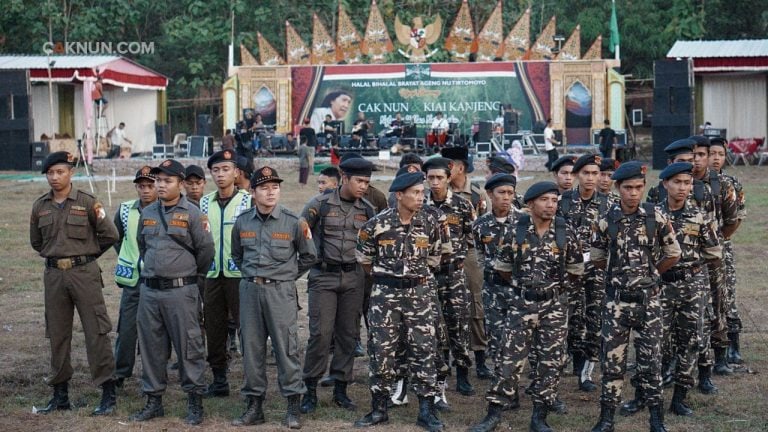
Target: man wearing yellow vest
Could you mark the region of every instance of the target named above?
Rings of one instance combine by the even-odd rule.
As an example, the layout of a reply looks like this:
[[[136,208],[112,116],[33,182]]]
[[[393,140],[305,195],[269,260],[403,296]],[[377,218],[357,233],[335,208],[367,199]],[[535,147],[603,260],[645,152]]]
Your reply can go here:
[[[204,298],[204,314],[208,355],[207,360],[213,372],[214,380],[209,386],[205,394],[206,397],[225,397],[229,395],[229,385],[227,379],[227,368],[230,355],[227,350],[228,319],[230,315],[235,322],[239,322],[239,285],[241,273],[231,256],[231,232],[238,215],[251,207],[251,197],[246,190],[238,189],[236,183],[238,177],[237,154],[232,150],[226,149],[216,153],[209,158],[207,165],[218,190],[202,197],[200,204],[201,211],[208,216],[216,250],[213,261],[206,278]]]
[[[144,166],[136,172],[134,182],[138,199],[121,203],[115,215],[114,222],[118,230],[119,240],[114,246],[118,254],[118,259],[115,271],[115,283],[122,289],[115,347],[115,370],[116,386],[122,387],[124,380],[132,376],[136,358],[137,336],[137,323],[136,319],[139,300],[139,279],[140,263],[137,236],[139,228],[139,219],[143,208],[157,200],[158,196],[156,191],[154,175],[150,174],[151,166]]]

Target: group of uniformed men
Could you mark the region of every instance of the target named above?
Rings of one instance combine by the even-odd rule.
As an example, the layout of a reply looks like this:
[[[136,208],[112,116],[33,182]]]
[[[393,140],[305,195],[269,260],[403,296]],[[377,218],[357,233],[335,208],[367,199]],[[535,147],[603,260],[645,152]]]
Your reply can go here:
[[[268,337],[277,362],[279,389],[289,402],[284,425],[299,429],[299,415],[318,409],[317,385],[333,384],[333,404],[352,411],[357,407],[347,394],[362,317],[366,317],[372,409],[354,425],[363,428],[388,421],[388,408],[406,404],[409,388],[419,397],[418,425],[431,432],[444,429],[437,412],[449,409],[445,382],[455,367],[456,391],[466,397],[475,394],[469,378],[473,350],[477,377],[489,380],[487,414],[471,431],[492,431],[500,424],[503,411],[519,408],[519,378],[527,360],[533,406],[530,431],[550,431],[547,413],[567,411],[558,394],[558,383],[570,358],[581,391],[595,391],[592,372],[599,361],[602,372],[601,414],[593,432],[614,431],[614,412],[621,402],[630,334],[634,332],[636,371],[631,380],[636,398],[620,406],[624,416],[649,407],[651,432],[663,431],[662,386],[675,384],[670,410],[677,415],[693,415],[685,400],[698,363],[698,387],[705,394],[717,392],[710,375],[732,373],[729,364],[741,363],[731,237],[745,216],[743,192],[736,178],[722,173],[726,142],[695,136],[668,145],[669,164],[643,204],[647,168],[636,161],[619,165],[595,155],[565,156],[549,164],[555,180],[535,183],[520,197],[513,165],[501,157],[490,158],[484,191],[467,177],[473,170],[466,148],[450,148],[427,160],[405,155],[387,197],[369,184],[374,165],[357,154],[347,155],[340,164],[341,185],[323,190],[297,215],[279,204],[282,178],[268,165],[254,171],[232,150],[217,151],[207,162],[217,190],[203,196],[204,170],[172,160],[138,170],[134,181],[139,199],[121,204],[113,224],[96,198],[71,186],[72,156],[62,151],[49,155],[42,169],[52,189],[33,205],[30,234],[32,246],[46,259],[45,284],[46,335],[50,338],[53,398],[41,412],[69,409],[70,347],[74,307],[81,316],[92,377],[104,392],[94,415],[112,414],[116,405],[115,388],[132,375],[138,338],[147,404],[130,418],[140,422],[164,415],[162,401],[172,347],[176,353],[182,388],[188,395],[187,424],[199,424],[203,418],[202,397],[228,397],[228,340],[232,320],[238,324],[243,359],[246,411],[233,425],[263,424]],[[115,279],[122,292],[117,340],[113,356],[108,335],[112,329],[101,291],[103,285],[96,259],[113,245],[119,253]],[[299,358],[296,279],[308,270],[309,337],[303,367]],[[204,384],[206,345],[214,382]],[[340,179],[326,171],[323,185]]]

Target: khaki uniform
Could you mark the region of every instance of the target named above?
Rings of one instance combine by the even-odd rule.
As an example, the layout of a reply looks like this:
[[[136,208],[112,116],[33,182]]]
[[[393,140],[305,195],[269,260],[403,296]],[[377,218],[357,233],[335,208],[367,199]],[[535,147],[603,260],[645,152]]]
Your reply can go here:
[[[44,287],[46,334],[51,344],[51,375],[47,380],[49,386],[68,382],[73,374],[71,362],[71,345],[74,309],[77,309],[85,334],[86,350],[92,377],[96,385],[100,385],[112,379],[115,366],[109,335],[112,328],[102,293],[103,283],[101,271],[96,259],[118,240],[117,228],[106,215],[103,207],[94,196],[72,187],[67,199],[61,204],[55,203],[52,191],[40,197],[33,205],[30,223],[30,241],[33,248],[45,259]]]

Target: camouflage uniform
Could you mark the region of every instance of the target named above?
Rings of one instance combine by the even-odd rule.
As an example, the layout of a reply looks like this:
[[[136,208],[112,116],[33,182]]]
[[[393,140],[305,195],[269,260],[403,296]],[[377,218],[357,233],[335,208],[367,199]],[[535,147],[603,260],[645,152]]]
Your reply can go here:
[[[662,281],[661,289],[662,323],[664,331],[663,347],[665,353],[671,353],[677,359],[674,377],[676,384],[691,389],[695,383],[693,373],[700,348],[704,343],[704,319],[709,283],[703,260],[720,259],[722,251],[717,236],[715,220],[707,219],[706,213],[688,203],[680,210],[670,211],[667,200],[660,206],[669,216],[682,252],[679,262],[661,276]]]
[[[736,303],[736,276],[733,247],[732,241],[729,239],[722,242],[723,248],[723,261],[725,272],[725,280],[726,292],[725,296],[726,302],[726,325],[728,333],[740,333],[742,327],[742,323]],[[746,211],[743,187],[739,180],[734,176],[722,173],[720,174],[732,182],[736,194],[737,204],[737,219],[742,222],[746,217]]]
[[[568,344],[569,352],[573,355],[579,354],[589,361],[597,362],[600,350],[601,312],[604,295],[604,271],[596,268],[589,259],[589,255],[585,254],[584,258],[585,264],[584,276],[577,281],[569,291],[569,311]],[[558,214],[567,220],[581,243],[588,246],[592,235],[592,227],[600,215],[605,213],[609,204],[607,196],[599,192],[595,191],[589,200],[583,200],[580,195],[580,188],[563,193],[558,204]]]
[[[515,396],[521,371],[529,350],[535,352],[539,367],[531,389],[532,401],[552,407],[556,399],[567,328],[566,305],[561,301],[560,292],[564,289],[563,280],[566,272],[572,275],[582,275],[584,271],[582,249],[575,232],[561,219],[553,220],[548,231],[541,237],[537,234],[529,215],[519,217],[515,226],[509,226],[512,233],[510,241],[504,242],[498,249],[492,266],[498,272],[514,273],[510,287],[507,282],[496,298],[495,309],[498,313],[497,322],[501,328],[494,330],[494,335],[501,335],[496,356],[496,373],[485,398],[492,404],[503,405],[511,403]],[[525,237],[519,246],[516,237],[517,224],[523,223]],[[557,229],[563,230],[564,241],[557,241]]]
[[[608,260],[606,275],[606,302],[603,310],[601,368],[603,374],[601,404],[614,408],[620,403],[621,399],[627,360],[626,354],[631,331],[635,329],[636,335],[634,342],[636,354],[637,372],[634,380],[649,406],[656,407],[662,403],[662,392],[660,372],[660,346],[662,337],[661,306],[658,294],[654,293],[659,275],[654,263],[662,259],[680,256],[681,252],[668,218],[659,207],[653,208],[655,221],[651,239],[647,232],[650,224],[647,209],[641,205],[633,215],[624,215],[618,202],[609,208],[607,216],[601,216],[593,229],[591,260],[595,262]],[[618,231],[614,240],[609,233],[609,221],[613,221]]]
[[[428,281],[432,268],[438,267],[442,251],[440,224],[431,214],[421,211],[414,215],[409,226],[402,225],[397,209],[390,208],[383,211],[367,222],[360,231],[356,254],[357,261],[363,265],[370,265],[374,281],[368,314],[370,336],[368,341],[370,381],[371,392],[375,395],[388,394],[396,377],[395,366],[397,344],[401,328],[407,327],[408,343],[414,361],[410,365],[416,393],[420,396],[430,397],[435,395],[435,335],[431,288]]]
[[[467,367],[473,365],[468,353],[469,337],[469,329],[468,325],[470,316],[469,310],[470,294],[465,280],[464,261],[467,255],[468,242],[471,238],[471,226],[476,217],[470,202],[448,189],[445,201],[437,203],[429,192],[425,198],[425,205],[434,207],[440,210],[445,214],[454,254],[447,261],[443,261],[436,273],[437,285],[437,292],[447,332],[449,347],[456,366]]]

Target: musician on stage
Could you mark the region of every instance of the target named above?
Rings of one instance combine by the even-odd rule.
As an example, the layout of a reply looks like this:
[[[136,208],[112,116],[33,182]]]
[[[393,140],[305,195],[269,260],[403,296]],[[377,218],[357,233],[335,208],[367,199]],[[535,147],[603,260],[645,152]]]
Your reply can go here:
[[[350,144],[350,148],[362,148],[367,146],[367,141],[368,131],[371,126],[369,121],[365,117],[365,112],[358,112],[357,117],[353,125],[351,135],[352,141]]]
[[[390,123],[390,125],[387,129],[383,130],[379,136],[379,144],[380,148],[389,148],[396,144],[403,134],[403,127],[405,123],[402,118],[400,113],[396,113],[395,118]]]
[[[442,112],[438,110],[433,120],[427,136],[427,144],[429,147],[436,146],[443,147],[447,140],[447,132],[449,128],[449,123],[443,116]]]
[[[322,133],[321,137],[323,137],[325,146],[330,148],[337,144],[339,129],[338,130],[339,120],[334,120],[330,114],[327,114],[322,124]]]

